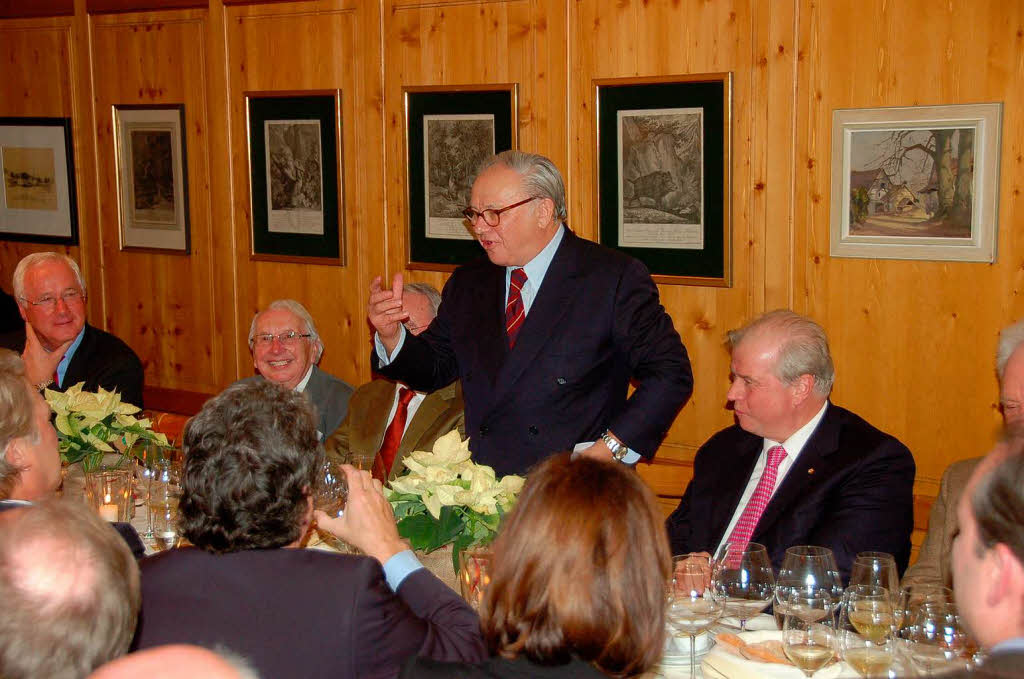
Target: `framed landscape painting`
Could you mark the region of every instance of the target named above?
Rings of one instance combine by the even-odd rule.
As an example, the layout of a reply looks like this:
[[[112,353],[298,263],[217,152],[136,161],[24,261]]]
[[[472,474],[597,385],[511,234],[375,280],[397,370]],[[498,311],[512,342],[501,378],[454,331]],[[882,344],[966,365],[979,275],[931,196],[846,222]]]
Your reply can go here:
[[[598,214],[601,244],[625,251],[645,263],[658,283],[728,287],[731,283],[731,220],[730,187],[731,73],[719,73],[651,78],[624,78],[596,80]]]
[[[120,243],[123,250],[146,250],[188,254],[190,245],[187,167],[184,133],[186,129],[184,105],[145,106],[118,105],[114,107],[115,151],[119,200]]]
[[[835,257],[850,257],[991,262],[995,260],[998,225],[999,173],[1002,103],[985,103],[981,104],[863,109],[838,109],[833,113],[832,148],[831,252]]]
[[[0,117],[0,166],[3,176],[0,199],[0,240],[25,241],[58,245],[77,245],[78,239],[77,206],[70,118]]]
[[[248,123],[252,232],[251,257],[257,259],[341,265],[345,263],[344,232],[344,196],[341,169],[341,94],[339,90],[294,92],[246,92]]]
[[[405,89],[407,181],[409,228],[407,266],[411,269],[449,270],[482,254],[462,212],[469,204],[472,185],[479,165],[493,154],[517,147],[517,88],[515,84],[456,87],[410,87]]]

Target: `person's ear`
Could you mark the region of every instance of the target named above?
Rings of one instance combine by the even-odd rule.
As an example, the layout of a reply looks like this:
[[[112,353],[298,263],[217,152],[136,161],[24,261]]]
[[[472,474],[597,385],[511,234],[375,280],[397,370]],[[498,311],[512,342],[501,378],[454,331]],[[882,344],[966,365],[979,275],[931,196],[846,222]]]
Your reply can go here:
[[[28,466],[28,454],[25,445],[25,440],[22,436],[11,440],[7,446],[3,456],[6,462],[18,469],[22,469]]]
[[[984,571],[980,576],[985,578],[986,590],[986,603],[990,606],[996,606],[1009,600],[1018,602],[1024,594],[1024,565],[1016,557],[1012,550],[1004,543],[996,543],[988,552],[984,561]]]
[[[804,402],[811,394],[814,388],[814,376],[805,373],[801,375],[795,380],[790,385],[791,392],[793,397],[794,405],[798,405]]]
[[[545,228],[555,221],[555,212],[553,199],[547,198],[543,198],[539,200],[538,213],[538,222],[541,227]]]

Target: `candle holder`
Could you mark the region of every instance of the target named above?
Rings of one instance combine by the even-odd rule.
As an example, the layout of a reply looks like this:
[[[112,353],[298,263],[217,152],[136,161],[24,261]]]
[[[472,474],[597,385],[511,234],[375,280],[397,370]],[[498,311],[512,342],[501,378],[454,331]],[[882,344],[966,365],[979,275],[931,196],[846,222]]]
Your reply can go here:
[[[132,475],[131,469],[104,469],[85,473],[85,493],[86,501],[99,515],[102,519],[112,522],[127,522],[130,518]]]

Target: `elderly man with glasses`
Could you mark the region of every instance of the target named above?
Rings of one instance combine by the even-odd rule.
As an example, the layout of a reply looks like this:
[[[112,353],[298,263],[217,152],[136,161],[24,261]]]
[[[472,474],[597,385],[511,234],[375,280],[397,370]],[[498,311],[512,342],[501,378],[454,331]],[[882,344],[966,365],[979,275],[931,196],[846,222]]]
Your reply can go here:
[[[86,286],[77,263],[65,255],[53,252],[30,254],[21,260],[14,272],[13,285],[21,315],[25,322],[26,338],[23,353],[27,378],[39,389],[46,387],[59,391],[83,381],[84,390],[93,391],[100,387],[119,392],[123,401],[142,407],[144,374],[142,363],[131,348],[116,336],[94,327],[86,322]]]
[[[347,413],[349,400],[354,390],[352,386],[317,367],[324,348],[312,317],[302,304],[289,298],[274,301],[254,316],[248,336],[248,343],[258,375],[240,381],[249,382],[266,379],[282,387],[305,394],[317,411],[320,440],[336,430]]]
[[[544,156],[508,150],[486,161],[473,184],[470,204],[463,214],[486,255],[457,269],[446,285],[437,318],[424,333],[413,335],[401,325],[410,312],[404,304],[401,275],[395,276],[390,289],[383,289],[379,278],[372,281],[367,315],[376,332],[374,368],[418,391],[435,391],[461,378],[464,395],[466,429],[475,461],[492,466],[498,474],[521,473],[553,452],[574,448],[596,458],[630,463],[652,457],[693,388],[688,357],[648,271],[638,260],[578,237],[568,227],[564,183],[555,165]],[[631,380],[637,389],[628,395]]]

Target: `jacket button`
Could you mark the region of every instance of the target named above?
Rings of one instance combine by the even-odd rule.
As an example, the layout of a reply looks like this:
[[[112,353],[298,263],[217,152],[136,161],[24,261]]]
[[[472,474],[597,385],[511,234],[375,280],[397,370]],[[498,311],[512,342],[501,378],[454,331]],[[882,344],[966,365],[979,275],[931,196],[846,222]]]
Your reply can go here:
[[[487,435],[489,431],[489,427],[486,425],[481,425],[479,429],[479,435],[482,437],[488,436]]]
[[[528,430],[530,434],[535,436],[539,434],[539,429],[535,426],[531,425]]]
[[[565,385],[567,380],[563,377],[558,377],[556,380],[557,384],[561,385]]]

